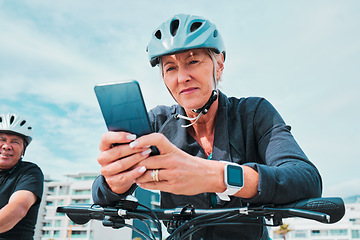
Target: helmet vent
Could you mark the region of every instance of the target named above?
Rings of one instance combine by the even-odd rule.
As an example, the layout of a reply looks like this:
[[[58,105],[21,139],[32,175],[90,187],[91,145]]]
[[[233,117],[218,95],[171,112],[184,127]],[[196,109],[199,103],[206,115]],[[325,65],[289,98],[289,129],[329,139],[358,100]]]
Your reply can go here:
[[[170,31],[172,36],[175,36],[178,30],[179,26],[179,21],[180,20],[176,19],[172,21],[170,27]]]
[[[0,117],[0,124],[2,121],[2,117]]]
[[[214,37],[216,38],[219,34],[217,30],[215,30],[213,34]]]
[[[155,37],[160,40],[162,37],[161,31],[159,29],[157,32],[156,30]]]
[[[32,127],[30,126],[29,125],[28,130],[32,130]]]
[[[10,124],[12,124],[14,122],[15,118],[14,116],[11,116],[10,120]]]
[[[203,22],[195,22],[191,25],[190,30],[192,32],[193,32],[197,30],[197,29],[201,27],[202,23]]]
[[[23,126],[26,122],[24,119],[20,124],[20,126]]]

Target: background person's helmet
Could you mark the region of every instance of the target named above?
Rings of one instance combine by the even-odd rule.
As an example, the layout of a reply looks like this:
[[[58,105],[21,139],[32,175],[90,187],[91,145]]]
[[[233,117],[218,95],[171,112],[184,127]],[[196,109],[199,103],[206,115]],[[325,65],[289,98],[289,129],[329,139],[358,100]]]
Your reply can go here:
[[[27,145],[31,142],[33,134],[33,130],[28,121],[24,118],[16,114],[10,113],[6,114],[0,114],[0,133],[5,133],[18,135],[24,138],[27,144]]]
[[[180,14],[173,17],[162,24],[153,32],[150,42],[146,50],[147,50],[150,62],[153,67],[159,63],[159,57],[166,55],[198,48],[206,48],[214,50],[217,53],[221,53],[225,56],[225,49],[223,41],[215,25],[208,20],[202,17],[192,15]]]

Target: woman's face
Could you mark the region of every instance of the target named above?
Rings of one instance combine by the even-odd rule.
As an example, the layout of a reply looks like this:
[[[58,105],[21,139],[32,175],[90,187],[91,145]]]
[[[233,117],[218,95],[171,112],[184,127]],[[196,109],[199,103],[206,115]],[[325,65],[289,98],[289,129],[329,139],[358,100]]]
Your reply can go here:
[[[24,151],[24,141],[22,137],[15,135],[0,133],[0,168],[3,169],[9,169],[16,165],[16,164],[20,159]]]
[[[206,49],[196,49],[172,55],[163,56],[162,59],[163,78],[166,85],[176,102],[186,109],[196,109],[200,108],[208,101],[214,86],[213,74],[214,68],[214,64],[211,57]],[[222,67],[221,72],[222,74]]]

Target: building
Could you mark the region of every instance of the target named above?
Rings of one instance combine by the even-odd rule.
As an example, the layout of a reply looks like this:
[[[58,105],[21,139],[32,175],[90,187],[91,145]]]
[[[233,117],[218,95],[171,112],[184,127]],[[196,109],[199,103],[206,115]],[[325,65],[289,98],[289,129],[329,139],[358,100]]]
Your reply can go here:
[[[151,191],[140,188],[137,188],[135,192],[135,196],[141,204],[142,204],[151,209],[159,209],[160,207],[160,192],[158,191]],[[150,234],[149,228],[143,223],[142,222],[138,220],[134,220],[134,227],[136,227],[140,229],[146,233],[146,234]],[[151,230],[157,238],[159,237],[159,233],[157,228],[156,227],[152,222],[148,222],[149,225]],[[133,231],[132,235],[132,239],[145,239],[145,238],[135,231]],[[165,226],[162,223],[162,236],[163,238],[168,235],[167,234]]]
[[[312,220],[308,220],[300,218],[294,218],[284,219],[284,223],[289,225],[290,232],[286,236],[286,240],[345,240],[360,239],[360,198],[359,198],[353,202],[344,204],[346,211],[344,216],[339,222],[332,224],[325,224]],[[285,239],[279,235],[274,233],[279,227],[272,227],[274,228],[269,228],[269,232],[272,239],[276,240]]]
[[[34,240],[63,240],[70,239],[85,240],[96,239],[118,240],[120,235],[122,239],[131,239],[131,230],[126,228],[114,229],[108,227],[104,227],[100,221],[93,220],[83,225],[79,225],[73,222],[64,214],[55,212],[58,206],[66,206],[70,204],[88,204],[92,203],[91,191],[92,183],[99,173],[79,173],[77,174],[70,174],[66,175],[67,179],[66,181],[54,181],[46,180],[44,186],[44,193],[42,203],[39,210],[38,220]]]

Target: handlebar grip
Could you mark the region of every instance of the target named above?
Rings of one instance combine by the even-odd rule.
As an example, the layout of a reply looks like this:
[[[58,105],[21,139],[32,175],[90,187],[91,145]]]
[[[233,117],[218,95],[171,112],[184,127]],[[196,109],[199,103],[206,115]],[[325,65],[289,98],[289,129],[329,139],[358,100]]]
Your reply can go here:
[[[84,224],[88,222],[92,219],[96,219],[101,220],[105,217],[104,216],[103,208],[97,208],[90,204],[71,204],[68,206],[63,206],[57,207],[57,212],[62,213],[66,213],[66,214],[74,223],[79,224]]]
[[[291,203],[283,205],[276,207],[285,208],[293,208],[307,210],[317,212],[324,213],[330,216],[330,222],[328,223],[333,223],[337,222],[342,219],[345,213],[345,206],[343,201],[342,198],[336,197],[331,197],[327,198],[316,198],[301,200]]]

